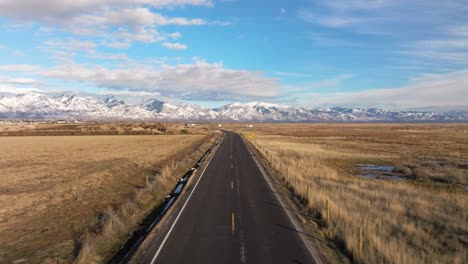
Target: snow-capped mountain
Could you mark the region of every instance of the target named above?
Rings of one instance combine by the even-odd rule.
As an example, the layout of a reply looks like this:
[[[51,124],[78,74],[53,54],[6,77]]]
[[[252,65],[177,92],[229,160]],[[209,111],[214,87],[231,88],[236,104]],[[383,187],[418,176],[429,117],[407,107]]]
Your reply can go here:
[[[200,120],[214,120],[218,118],[218,114],[214,111],[210,109],[203,108],[197,105],[193,104],[179,103],[181,104],[172,104],[155,99],[150,99],[141,105],[143,108],[156,114],[157,117],[162,119],[179,120],[193,120],[191,119]]]
[[[353,108],[337,107],[322,109],[314,109],[302,107],[291,107],[260,102],[250,102],[252,103],[241,104],[237,103],[231,104],[215,109],[223,119],[241,121],[262,121],[291,122],[332,122],[336,121],[343,122],[389,121],[445,121],[468,120],[468,116],[466,112],[442,113],[407,111],[391,111],[374,108]]]
[[[292,122],[333,122],[400,121],[468,121],[468,115],[465,111],[440,113],[419,111],[391,111],[374,108],[351,108],[339,107],[320,109],[316,109],[301,107],[292,107],[261,102],[235,103],[212,109],[204,108],[194,104],[181,103],[173,104],[156,99],[150,99],[138,104],[131,104],[112,95],[108,96],[97,96],[65,93],[52,95],[43,93],[26,93],[28,94],[8,95],[0,96],[0,118],[45,119],[77,119],[100,120],[168,120],[215,121],[241,121]]]
[[[264,121],[277,121],[292,120],[292,114],[296,112],[296,108],[289,107],[273,104],[261,102],[252,102],[244,104],[238,103],[229,104],[219,108],[213,109],[217,112],[224,118],[230,120],[241,120]]]

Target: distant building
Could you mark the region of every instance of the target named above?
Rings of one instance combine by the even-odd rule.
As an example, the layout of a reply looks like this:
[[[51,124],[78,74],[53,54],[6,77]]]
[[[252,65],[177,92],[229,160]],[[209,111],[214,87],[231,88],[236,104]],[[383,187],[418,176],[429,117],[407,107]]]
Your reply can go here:
[[[218,127],[222,127],[222,124],[218,124]]]
[[[250,124],[245,127],[252,128],[253,128],[253,125],[251,124]]]

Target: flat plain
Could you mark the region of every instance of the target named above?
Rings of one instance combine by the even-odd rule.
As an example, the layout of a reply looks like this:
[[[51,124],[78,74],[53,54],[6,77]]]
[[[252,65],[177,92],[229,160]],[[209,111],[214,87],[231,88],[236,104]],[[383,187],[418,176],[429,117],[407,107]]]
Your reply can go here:
[[[257,124],[252,128],[242,125],[233,125],[229,128],[243,133],[246,138],[252,133],[255,139],[248,139],[264,157],[303,208],[302,214],[329,241],[351,261],[362,263],[468,263],[468,125],[459,124]]]
[[[214,139],[214,135],[209,133],[186,134],[185,130],[183,135],[139,135],[117,136],[42,136],[0,137],[0,245],[0,263],[68,263],[74,261],[85,263],[102,262],[109,258],[143,217],[167,195],[178,179],[209,146]]]

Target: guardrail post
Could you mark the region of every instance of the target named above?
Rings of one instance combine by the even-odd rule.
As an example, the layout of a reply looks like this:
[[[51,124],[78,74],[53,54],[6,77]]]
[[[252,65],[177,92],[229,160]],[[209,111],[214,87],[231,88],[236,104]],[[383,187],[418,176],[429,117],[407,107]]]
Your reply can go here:
[[[358,227],[358,239],[359,255],[362,256],[362,247],[363,243],[362,239],[363,241],[362,235],[362,231],[361,227]]]
[[[330,237],[331,233],[331,224],[330,217],[329,206],[329,202],[327,198],[326,203],[326,212],[327,218],[326,216],[328,230],[328,234]]]

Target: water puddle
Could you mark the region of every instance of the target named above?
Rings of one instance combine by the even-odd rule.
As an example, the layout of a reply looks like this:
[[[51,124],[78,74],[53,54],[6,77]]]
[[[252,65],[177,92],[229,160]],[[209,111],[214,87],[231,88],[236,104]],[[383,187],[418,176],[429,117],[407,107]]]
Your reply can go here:
[[[388,172],[392,172],[394,168],[394,166],[383,165],[379,165],[365,164],[366,165],[361,164],[357,164],[356,166],[364,170],[369,171],[375,171]]]
[[[402,181],[406,180],[405,178],[398,174],[394,172],[393,171],[395,167],[394,166],[386,165],[363,164],[356,164],[355,167],[359,169],[361,173],[358,173],[358,176],[369,179],[381,180],[398,181]]]
[[[178,184],[173,193],[173,195],[177,195],[180,194],[181,191],[184,186],[184,183],[182,182]]]
[[[170,198],[170,199],[165,206],[162,212],[163,215],[170,207],[174,201],[175,201],[176,197],[174,197]]]
[[[360,175],[363,177],[370,179],[385,180],[398,181],[407,180],[402,177],[394,175],[384,175],[370,174],[371,173],[364,175]]]

